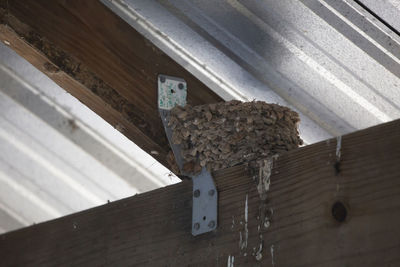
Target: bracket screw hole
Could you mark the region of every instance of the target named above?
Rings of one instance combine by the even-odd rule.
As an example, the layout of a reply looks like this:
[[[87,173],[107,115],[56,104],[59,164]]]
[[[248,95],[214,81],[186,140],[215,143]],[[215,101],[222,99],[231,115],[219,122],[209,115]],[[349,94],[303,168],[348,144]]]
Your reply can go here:
[[[204,216],[203,218],[204,222],[206,220],[206,216]]]
[[[197,197],[196,198],[200,196],[200,190],[196,189],[193,194],[195,196],[193,197]]]

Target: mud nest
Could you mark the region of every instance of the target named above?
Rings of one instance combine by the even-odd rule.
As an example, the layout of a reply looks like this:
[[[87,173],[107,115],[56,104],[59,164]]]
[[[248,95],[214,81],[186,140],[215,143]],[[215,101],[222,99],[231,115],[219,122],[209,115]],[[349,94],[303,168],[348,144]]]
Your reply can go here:
[[[186,105],[185,107],[178,106],[171,110],[168,123],[172,130],[172,143],[180,145],[184,162],[183,171],[189,174],[195,174],[201,171],[202,167],[206,166],[209,171],[213,171],[261,159],[296,148],[303,143],[298,133],[299,114],[287,108],[276,104],[270,104],[261,101],[243,102],[233,101],[195,106]]]

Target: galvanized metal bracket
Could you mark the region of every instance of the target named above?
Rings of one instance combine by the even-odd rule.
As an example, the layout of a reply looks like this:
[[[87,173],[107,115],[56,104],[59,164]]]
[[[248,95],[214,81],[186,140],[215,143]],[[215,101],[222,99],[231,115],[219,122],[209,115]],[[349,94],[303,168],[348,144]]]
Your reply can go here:
[[[180,145],[172,144],[172,131],[168,125],[168,119],[171,109],[177,105],[184,106],[186,105],[187,90],[187,86],[186,82],[182,79],[174,77],[163,75],[158,75],[158,107],[164,128],[170,145],[174,154],[177,163],[180,170],[184,169],[183,168],[183,160],[181,154],[181,150]]]
[[[194,236],[214,230],[217,226],[218,206],[218,193],[213,179],[210,173],[204,166],[201,173],[197,175],[192,177],[193,185],[193,199],[192,222],[192,234]]]
[[[183,170],[183,160],[181,154],[181,147],[172,143],[172,131],[168,125],[168,118],[171,109],[177,105],[186,106],[187,88],[187,84],[183,79],[164,75],[158,75],[158,106],[160,114],[165,130],[168,139],[181,173],[192,178],[193,186],[193,197],[192,220],[192,235],[196,236],[200,234],[209,232],[217,228],[218,206],[218,193],[212,176],[204,166],[200,174],[194,176],[186,173]]]

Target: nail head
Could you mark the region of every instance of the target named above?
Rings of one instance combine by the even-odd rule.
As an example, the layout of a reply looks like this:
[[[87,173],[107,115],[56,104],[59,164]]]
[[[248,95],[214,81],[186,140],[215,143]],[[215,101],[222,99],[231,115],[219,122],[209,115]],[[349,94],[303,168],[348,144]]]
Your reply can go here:
[[[211,220],[213,221],[210,221],[208,225],[210,229],[211,228],[214,228],[215,226],[215,221]]]

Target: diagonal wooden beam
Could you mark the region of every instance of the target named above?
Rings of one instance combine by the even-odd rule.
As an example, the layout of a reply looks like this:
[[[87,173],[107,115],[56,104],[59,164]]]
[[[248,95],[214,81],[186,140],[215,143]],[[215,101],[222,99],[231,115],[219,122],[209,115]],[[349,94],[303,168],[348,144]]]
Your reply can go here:
[[[33,1],[14,1],[0,0],[0,39],[19,54],[115,127],[166,166],[166,155],[170,150],[157,109],[157,75],[161,73],[186,79],[188,86],[188,103],[194,105],[223,101],[223,100],[182,67],[149,42],[140,34],[98,1],[94,0],[84,1],[75,0],[69,1],[58,0],[52,1],[43,0]]]
[[[58,219],[5,234],[0,236],[0,256],[1,266],[227,266],[256,266],[398,266],[400,262],[400,176],[400,120],[347,135],[338,142],[334,139],[301,148],[280,156],[273,164],[270,187],[265,200],[261,200],[252,171],[241,165],[214,173],[219,192],[219,225],[216,231],[194,237],[191,233],[191,210],[192,188],[189,181],[156,190]]]

